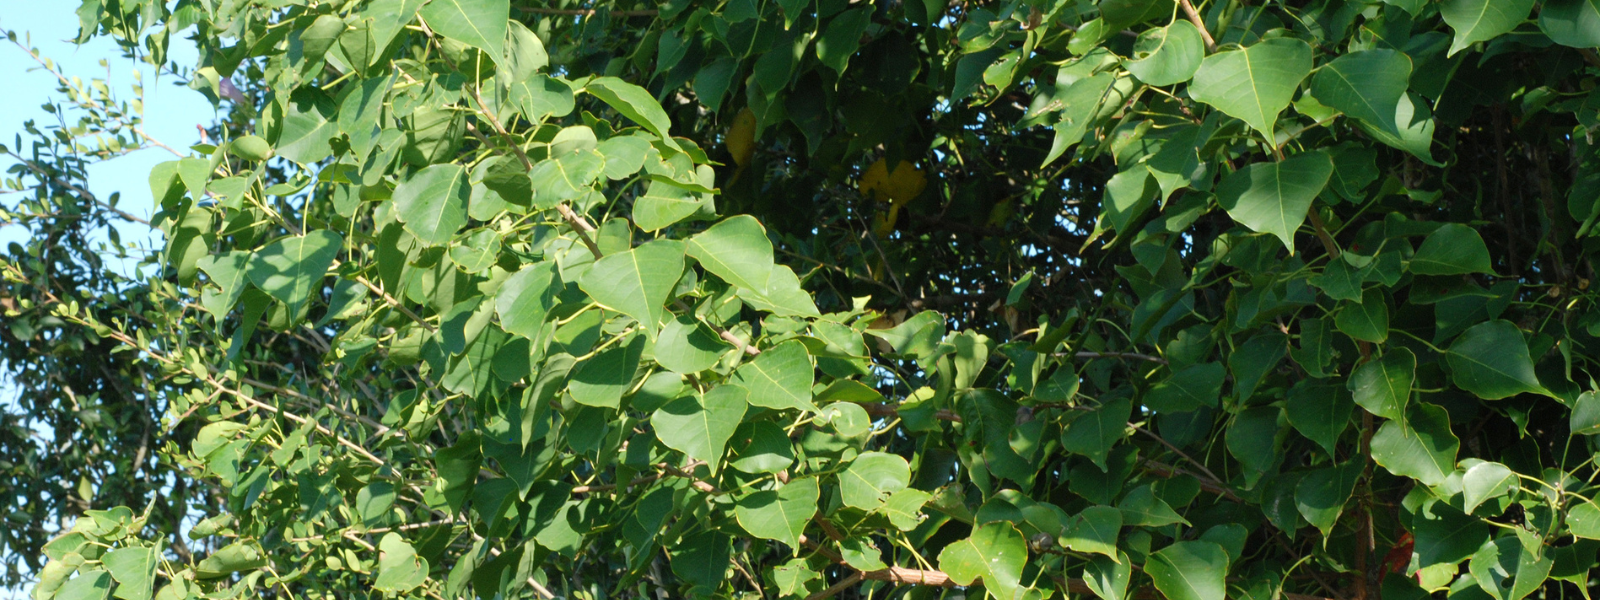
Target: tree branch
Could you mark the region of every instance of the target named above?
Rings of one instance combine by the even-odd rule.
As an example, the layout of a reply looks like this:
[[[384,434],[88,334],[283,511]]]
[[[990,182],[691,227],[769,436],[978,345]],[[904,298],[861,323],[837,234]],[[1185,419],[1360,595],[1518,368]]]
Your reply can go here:
[[[1061,353],[1054,355],[1060,357],[1071,357],[1081,359],[1086,359],[1109,358],[1138,360],[1157,363],[1164,365],[1169,364],[1167,360],[1162,358],[1145,354],[1126,352],[1101,352],[1081,351],[1072,353]]]
[[[1215,52],[1217,47],[1216,42],[1207,29],[1203,19],[1198,12],[1190,0],[1180,0],[1180,4],[1186,16],[1197,28],[1204,42],[1208,52]]]

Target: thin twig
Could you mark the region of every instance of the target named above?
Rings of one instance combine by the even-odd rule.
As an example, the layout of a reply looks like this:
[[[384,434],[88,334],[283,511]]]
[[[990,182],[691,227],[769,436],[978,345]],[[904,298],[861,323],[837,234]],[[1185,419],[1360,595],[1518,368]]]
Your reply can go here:
[[[43,167],[8,150],[4,153],[10,156],[40,176],[47,179],[78,194],[81,198],[98,205],[111,211],[121,218],[148,226],[150,222],[146,219],[130,214],[100,200],[92,193],[85,189],[49,174]]]
[[[1212,482],[1220,486],[1223,480],[1217,476],[1207,468],[1204,464],[1190,456],[1186,453],[1157,434],[1141,426],[1129,423],[1129,425],[1139,432],[1154,439],[1170,450],[1196,467]]]
[[[560,9],[525,7],[515,7],[521,11],[526,13],[557,16],[579,16],[586,17],[593,16],[599,12],[595,9]],[[632,10],[610,11],[607,15],[618,17],[632,17],[657,16],[660,11],[653,9]]]
[[[1145,354],[1126,352],[1102,352],[1081,351],[1072,353],[1060,353],[1055,355],[1059,357],[1065,357],[1069,356],[1080,359],[1091,359],[1106,358],[1129,359],[1158,363],[1163,365],[1168,364],[1167,360],[1162,358]]]

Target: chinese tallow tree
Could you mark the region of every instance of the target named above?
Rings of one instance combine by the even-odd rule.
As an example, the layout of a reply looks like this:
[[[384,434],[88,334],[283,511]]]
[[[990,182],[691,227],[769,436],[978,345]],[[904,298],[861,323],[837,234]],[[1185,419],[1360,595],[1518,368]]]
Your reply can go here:
[[[10,582],[41,600],[284,598],[897,598],[1295,600],[1588,598],[1599,547],[1600,299],[1592,289],[1600,200],[1600,4],[1592,0],[755,0],[583,3],[553,0],[84,0],[79,41],[101,38],[218,107],[198,140],[158,140],[142,129],[143,94],[64,72],[15,31],[11,41],[59,79],[58,121],[14,140],[0,223],[27,230],[0,258],[0,348],[16,402],[0,432],[0,534]],[[87,191],[87,165],[132,152],[169,154],[147,178],[154,206],[142,213]],[[116,228],[149,225],[155,245],[122,245]],[[195,65],[168,55],[178,40],[199,49]]]

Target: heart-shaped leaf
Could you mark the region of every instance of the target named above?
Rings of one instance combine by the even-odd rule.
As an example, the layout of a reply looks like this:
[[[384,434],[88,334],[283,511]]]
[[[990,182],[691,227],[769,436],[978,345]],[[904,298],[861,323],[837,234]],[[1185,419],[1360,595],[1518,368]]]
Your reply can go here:
[[[1218,201],[1235,221],[1257,232],[1270,233],[1279,238],[1292,254],[1294,250],[1294,235],[1305,219],[1314,198],[1322,192],[1333,172],[1333,163],[1326,153],[1317,151],[1297,155],[1279,162],[1253,164],[1224,178],[1217,188]]]
[[[1538,381],[1526,342],[1520,330],[1512,323],[1501,319],[1478,324],[1466,330],[1449,348],[1446,355],[1453,379],[1457,386],[1487,400],[1497,400],[1523,393],[1547,393]]]
[[[580,288],[600,304],[634,318],[654,339],[664,317],[664,306],[684,270],[684,243],[672,240],[655,240],[626,251],[608,255],[596,262],[579,281]]]
[[[748,406],[745,391],[737,386],[723,385],[712,389],[701,396],[688,396],[675,400],[656,410],[650,420],[658,438],[664,445],[679,451],[692,458],[706,462],[713,473],[717,471],[723,451],[742,419]]]
[[[883,505],[890,494],[906,488],[910,479],[910,469],[908,463],[901,456],[880,452],[866,452],[857,456],[839,476],[840,496],[845,505],[872,511]]]
[[[1298,86],[1313,68],[1312,49],[1305,42],[1292,38],[1276,38],[1259,42],[1244,49],[1216,53],[1205,58],[1194,75],[1188,91],[1194,99],[1215,107],[1228,115],[1245,121],[1269,140],[1274,140],[1274,127],[1278,116],[1290,103]]]
[[[755,537],[780,541],[797,548],[801,545],[799,539],[806,524],[816,512],[819,493],[819,487],[816,478],[795,479],[776,490],[756,492],[738,499],[733,510],[741,527]]]
[[[1404,53],[1388,49],[1374,49],[1345,54],[1324,65],[1313,78],[1310,90],[1313,96],[1325,105],[1384,130],[1398,134],[1395,118],[1399,101],[1405,95],[1412,69],[1411,59]]]
[[[1134,47],[1134,55],[1141,58],[1125,61],[1125,66],[1133,75],[1149,85],[1164,86],[1181,83],[1193,77],[1201,63],[1205,48],[1198,29],[1189,21],[1179,20],[1164,28],[1153,28],[1141,33]]]
[[[1229,567],[1228,555],[1220,545],[1207,541],[1180,541],[1163,548],[1151,555],[1145,566],[1146,573],[1150,575],[1157,589],[1170,600],[1225,600],[1225,580]]]
[[[952,543],[939,553],[938,566],[955,582],[961,585],[971,585],[980,580],[991,596],[1000,599],[1011,599],[1020,585],[1021,572],[1028,558],[1027,546],[1023,537],[1010,523],[999,522],[982,525],[973,530],[969,538]]]
[[[471,186],[467,172],[462,166],[451,164],[440,164],[427,167],[396,187],[393,200],[396,212],[408,232],[427,245],[438,246],[447,244],[458,230],[467,223],[467,211],[471,193]]]
[[[1439,4],[1440,15],[1456,34],[1447,54],[1451,56],[1474,43],[1486,41],[1507,33],[1528,19],[1534,5],[1534,0],[1445,0]]]
[[[290,315],[297,315],[313,291],[318,288],[343,245],[343,238],[338,233],[328,230],[316,230],[302,236],[284,238],[257,250],[250,258],[246,271],[251,282],[269,295],[287,305]]]

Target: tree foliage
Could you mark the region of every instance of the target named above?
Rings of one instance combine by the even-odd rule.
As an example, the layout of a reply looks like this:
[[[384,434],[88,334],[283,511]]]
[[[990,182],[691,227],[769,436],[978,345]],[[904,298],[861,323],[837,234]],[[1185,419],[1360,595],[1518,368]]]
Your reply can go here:
[[[579,4],[495,0],[85,0],[82,39],[104,34],[214,101],[224,113],[203,142],[182,150],[150,138],[104,84],[60,77],[75,121],[41,131],[14,173],[4,219],[35,234],[4,257],[5,359],[31,416],[8,416],[8,561],[28,565],[36,600],[354,595],[505,598],[939,596],[955,589],[1007,600],[1088,594],[1103,599],[1493,597],[1587,593],[1600,544],[1594,461],[1600,425],[1592,233],[1600,208],[1600,162],[1590,138],[1600,123],[1600,6],[1588,0],[1305,0],[757,1]],[[150,146],[174,154],[149,177],[162,239],[135,278],[111,278],[92,237],[124,213],[82,190],[83,163]],[[173,35],[192,36],[200,64],[171,66],[165,52]],[[56,448],[20,440],[50,426]],[[56,538],[48,523],[74,515],[77,522]]]

